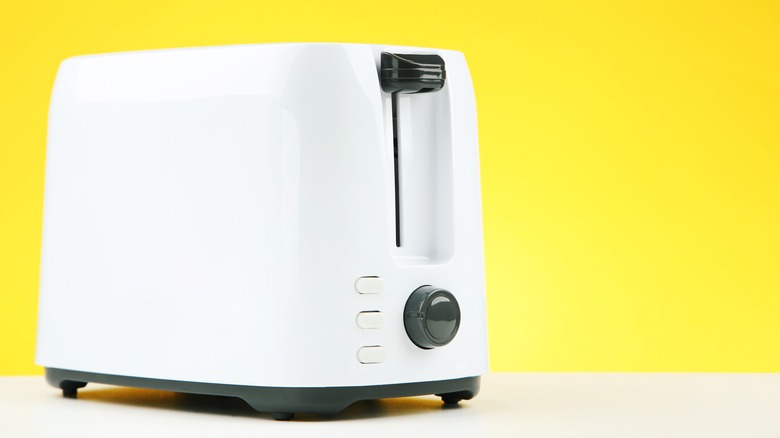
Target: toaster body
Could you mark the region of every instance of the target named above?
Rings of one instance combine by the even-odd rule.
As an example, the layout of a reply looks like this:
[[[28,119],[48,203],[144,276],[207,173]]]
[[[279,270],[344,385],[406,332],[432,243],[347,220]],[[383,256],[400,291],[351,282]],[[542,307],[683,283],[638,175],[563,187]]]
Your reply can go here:
[[[335,413],[356,400],[439,393],[447,403],[470,398],[479,390],[479,376],[488,370],[480,189],[475,100],[466,63],[461,53],[444,50],[356,44],[271,44],[153,51],[76,57],[61,63],[50,104],[36,364],[45,367],[48,382],[71,397],[88,382],[93,382],[240,397],[259,410],[287,419],[295,412]],[[436,92],[408,93],[383,89],[382,70],[399,79],[409,70],[423,83],[435,68],[420,60],[412,70],[383,65],[387,54],[415,60],[414,55],[436,56],[441,62]]]

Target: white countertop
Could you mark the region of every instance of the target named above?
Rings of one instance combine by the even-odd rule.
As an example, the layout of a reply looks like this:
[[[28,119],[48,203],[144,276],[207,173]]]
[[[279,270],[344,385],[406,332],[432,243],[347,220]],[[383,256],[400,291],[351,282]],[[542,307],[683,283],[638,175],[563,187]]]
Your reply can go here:
[[[391,436],[398,437],[474,437],[497,436],[535,437],[709,437],[780,437],[780,374],[645,374],[623,373],[494,373],[484,377],[481,392],[474,400],[462,402],[460,407],[444,408],[437,397],[417,397],[357,403],[337,416],[298,415],[292,422],[274,422],[269,414],[257,413],[240,400],[92,384],[80,390],[78,400],[62,398],[60,391],[47,385],[42,377],[0,377],[0,437],[177,437],[271,437],[276,436],[359,437]]]

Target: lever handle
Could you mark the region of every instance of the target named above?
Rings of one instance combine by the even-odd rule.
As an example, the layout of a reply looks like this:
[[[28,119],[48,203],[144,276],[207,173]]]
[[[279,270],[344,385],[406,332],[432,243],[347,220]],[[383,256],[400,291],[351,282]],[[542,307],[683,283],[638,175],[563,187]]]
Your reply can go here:
[[[440,56],[431,54],[401,54],[382,52],[381,56],[380,75],[381,88],[386,92],[393,93],[413,94],[438,91],[445,85],[446,73],[444,60]]]

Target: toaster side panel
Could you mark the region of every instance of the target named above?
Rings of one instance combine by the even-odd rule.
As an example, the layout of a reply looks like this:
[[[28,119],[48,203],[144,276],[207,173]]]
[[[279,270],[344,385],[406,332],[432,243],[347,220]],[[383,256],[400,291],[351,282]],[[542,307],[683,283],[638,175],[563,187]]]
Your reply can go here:
[[[301,320],[299,292],[302,282],[300,246],[328,243],[328,235],[310,236],[300,222],[303,214],[328,218],[318,210],[329,206],[300,200],[306,171],[339,150],[338,135],[361,135],[334,125],[350,115],[331,111],[336,98],[371,125],[372,109],[349,62],[355,51],[371,57],[368,48],[331,45],[272,45],[144,52],[74,58],[61,65],[52,99],[48,143],[37,363],[49,367],[152,378],[227,383],[290,381],[294,355],[286,353],[301,342],[293,337]],[[310,91],[330,93],[331,102],[323,102]],[[326,199],[329,174],[317,187]],[[306,150],[326,148],[313,154]]]

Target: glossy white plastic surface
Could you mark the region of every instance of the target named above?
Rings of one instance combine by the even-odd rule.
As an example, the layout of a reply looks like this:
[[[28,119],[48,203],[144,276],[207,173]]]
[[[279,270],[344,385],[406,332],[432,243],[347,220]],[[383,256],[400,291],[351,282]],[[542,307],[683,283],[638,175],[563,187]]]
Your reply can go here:
[[[373,385],[438,380],[480,375],[487,371],[486,321],[475,104],[471,82],[463,55],[451,51],[384,46],[328,44],[280,44],[151,51],[70,58],[61,64],[51,101],[48,138],[38,337],[36,363],[42,366],[119,375],[213,383],[293,387]],[[409,140],[402,146],[403,222],[409,245],[396,248],[392,127],[388,94],[381,91],[377,74],[381,51],[437,53],[446,61],[447,85],[436,94],[402,97],[401,127]],[[429,350],[418,349],[405,334],[402,315],[407,296],[427,283],[451,290],[461,304],[462,320],[457,337],[445,347]],[[366,366],[355,359],[356,350],[365,345],[383,345],[388,356],[383,363]],[[365,330],[355,325],[355,315],[370,308],[389,316],[381,329]],[[384,293],[356,294],[356,280],[368,276],[382,277]]]
[[[367,311],[365,312],[360,312],[356,317],[356,323],[360,328],[367,329],[379,329],[383,327],[386,319],[384,313],[377,311]]]
[[[355,283],[355,289],[358,293],[365,294],[374,294],[383,293],[385,288],[384,281],[381,277],[371,276],[366,277],[362,277],[357,279]]]
[[[357,358],[360,363],[365,364],[376,364],[384,362],[386,358],[386,351],[384,347],[380,346],[366,346],[360,348],[357,353]]]

